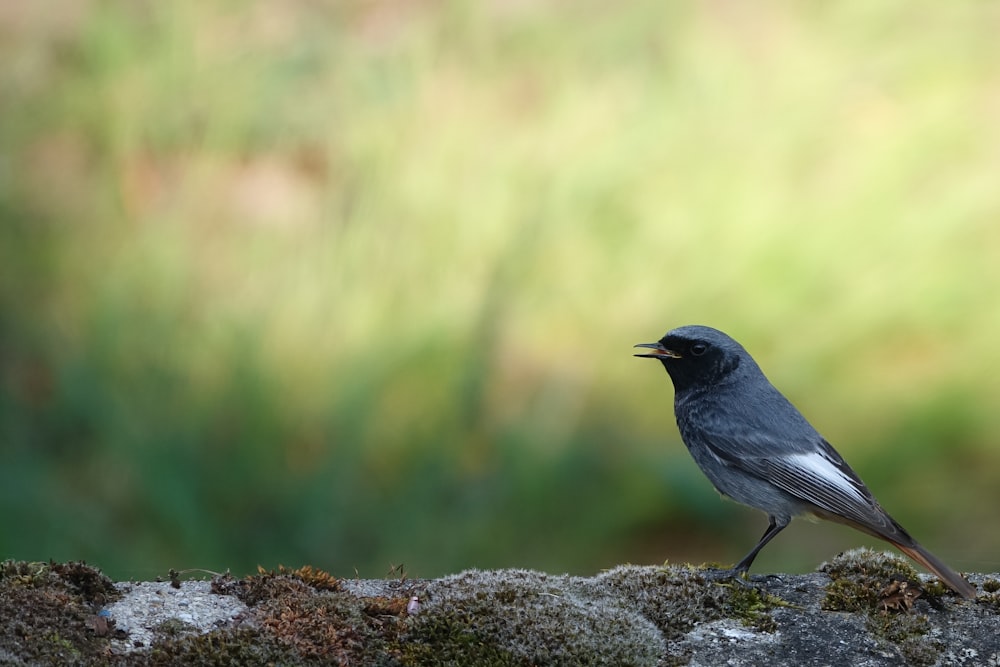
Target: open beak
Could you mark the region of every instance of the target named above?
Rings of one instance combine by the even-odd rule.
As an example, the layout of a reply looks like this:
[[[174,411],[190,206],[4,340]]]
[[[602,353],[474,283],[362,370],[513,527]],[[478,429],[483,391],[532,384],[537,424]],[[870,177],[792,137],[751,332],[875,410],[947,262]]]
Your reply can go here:
[[[681,355],[664,347],[661,343],[643,343],[633,346],[635,347],[648,348],[654,350],[653,352],[636,354],[634,356],[638,357],[659,359],[670,358],[680,358]]]

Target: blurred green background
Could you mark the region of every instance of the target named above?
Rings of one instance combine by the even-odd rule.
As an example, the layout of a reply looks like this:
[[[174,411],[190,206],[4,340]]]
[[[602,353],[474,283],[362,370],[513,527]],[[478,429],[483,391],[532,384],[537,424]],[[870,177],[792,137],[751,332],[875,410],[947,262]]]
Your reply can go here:
[[[413,576],[435,576],[469,567],[519,566],[587,574],[623,562],[736,561],[767,525],[763,515],[720,500],[689,458],[673,425],[672,387],[658,363],[631,358],[632,348],[684,323],[714,324],[745,343],[774,381],[849,460],[896,518],[956,569],[1000,569],[1000,130],[1000,5],[984,2],[488,2],[47,2],[23,0],[0,4],[0,558],[89,560],[117,578],[150,578],[172,567],[237,571],[309,563],[340,575],[381,576],[400,564]],[[874,542],[846,528],[797,522],[762,554],[755,571],[806,571],[845,548]]]

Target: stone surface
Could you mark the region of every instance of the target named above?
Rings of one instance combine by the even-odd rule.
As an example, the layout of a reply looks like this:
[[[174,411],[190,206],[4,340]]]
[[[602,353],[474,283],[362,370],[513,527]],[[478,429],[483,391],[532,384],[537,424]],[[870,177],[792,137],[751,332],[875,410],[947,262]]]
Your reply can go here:
[[[149,648],[158,630],[163,630],[163,623],[175,622],[170,631],[176,634],[185,632],[204,633],[220,628],[232,626],[245,616],[248,609],[247,605],[234,596],[213,594],[209,581],[182,581],[177,588],[166,582],[119,583],[115,585],[124,597],[105,608],[108,616],[114,620],[116,632],[112,642],[113,649],[120,654]]]
[[[209,581],[113,583],[85,564],[5,563],[0,572],[0,609],[8,620],[0,632],[0,664],[198,665],[202,664],[281,665],[688,665],[847,665],[857,667],[900,665],[1000,665],[1000,578],[996,575],[969,575],[980,594],[976,600],[963,600],[895,554],[859,550],[838,556],[815,573],[803,575],[755,575],[748,580],[724,578],[716,571],[687,566],[620,566],[590,577],[548,574],[529,570],[467,571],[434,580],[341,580],[313,568],[264,572],[240,580],[224,574]]]
[[[366,600],[399,600],[400,620],[389,643],[374,654],[385,656],[385,664],[622,665],[847,665],[858,667],[889,665],[1000,665],[1000,585],[993,576],[970,576],[983,592],[977,601],[966,601],[950,593],[930,577],[917,575],[908,561],[894,554],[860,550],[841,555],[812,575],[753,576],[750,581],[715,579],[711,572],[686,566],[655,567],[621,566],[592,577],[553,575],[526,570],[468,571],[431,581],[340,580],[340,593]],[[212,628],[229,618],[245,621],[253,612],[228,603],[215,607],[197,596],[187,608],[162,604],[151,609],[164,615],[202,610],[207,614],[197,627]],[[907,604],[892,603],[893,582],[908,581],[918,594]],[[150,589],[154,602],[171,593]],[[155,615],[146,611],[144,625],[155,625]],[[205,588],[181,588],[204,597]],[[135,600],[148,607],[148,598]],[[116,609],[128,606],[128,597]]]

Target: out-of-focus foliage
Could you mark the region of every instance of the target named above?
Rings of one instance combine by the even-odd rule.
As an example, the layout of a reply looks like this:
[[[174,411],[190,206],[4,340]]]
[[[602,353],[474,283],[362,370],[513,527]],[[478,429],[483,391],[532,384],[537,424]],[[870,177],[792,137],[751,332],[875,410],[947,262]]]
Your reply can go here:
[[[735,335],[866,479],[887,508],[933,550],[960,569],[996,569],[1000,496],[1000,123],[1000,8],[989,3],[609,2],[21,2],[0,8],[0,556],[23,559],[89,559],[118,577],[147,577],[172,567],[234,568],[308,563],[341,574],[379,575],[399,563],[418,576],[501,564],[585,572],[627,561],[737,559],[764,527],[763,518],[720,502],[677,441],[668,377],[652,361],[631,359],[631,347],[687,322],[712,324]],[[760,569],[807,568],[864,538],[828,526],[794,528],[761,555]]]

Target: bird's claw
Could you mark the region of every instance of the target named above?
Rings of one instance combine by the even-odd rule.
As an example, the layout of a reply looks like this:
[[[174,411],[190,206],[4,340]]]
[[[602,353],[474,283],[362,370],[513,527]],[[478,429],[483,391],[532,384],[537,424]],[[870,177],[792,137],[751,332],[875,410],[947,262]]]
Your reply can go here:
[[[780,575],[775,574],[757,575],[750,575],[747,571],[736,568],[725,569],[707,568],[700,573],[705,579],[714,583],[727,583],[732,582],[748,588],[757,588],[756,584],[763,585],[773,579],[780,580]]]

